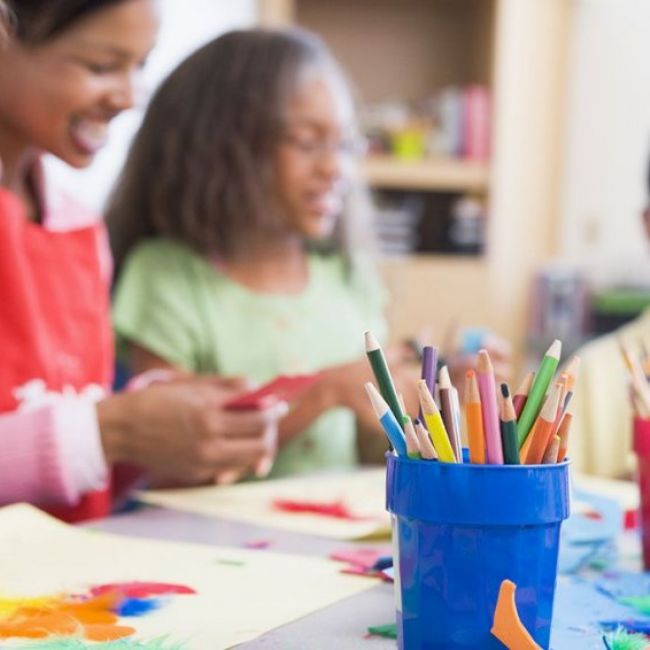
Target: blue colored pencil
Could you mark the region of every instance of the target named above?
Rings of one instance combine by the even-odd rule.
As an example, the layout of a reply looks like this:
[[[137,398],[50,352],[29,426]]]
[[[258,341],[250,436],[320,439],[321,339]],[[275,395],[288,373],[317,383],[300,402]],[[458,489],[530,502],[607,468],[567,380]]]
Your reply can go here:
[[[394,448],[398,455],[406,457],[408,455],[405,437],[401,427],[390,408],[388,404],[383,398],[372,382],[366,382],[365,387],[376,415],[387,437]]]

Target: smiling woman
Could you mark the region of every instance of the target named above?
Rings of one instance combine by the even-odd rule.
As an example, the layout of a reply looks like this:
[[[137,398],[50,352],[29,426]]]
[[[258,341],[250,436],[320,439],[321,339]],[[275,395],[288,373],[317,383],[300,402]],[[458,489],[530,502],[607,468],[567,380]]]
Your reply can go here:
[[[108,294],[110,261],[103,224],[72,201],[44,190],[41,154],[50,153],[77,169],[89,165],[106,140],[109,121],[134,104],[137,76],[155,40],[159,24],[156,0],[14,0],[6,4],[12,15],[11,31],[0,51],[0,158],[5,169],[0,182],[0,442],[0,505],[23,500],[48,507],[67,519],[106,515],[110,509],[111,483],[119,489],[127,484],[119,463],[133,464],[185,484],[215,481],[222,470],[236,475],[266,468],[275,447],[275,421],[282,411],[277,405],[254,414],[230,414],[222,406],[241,391],[234,382],[203,383],[176,376],[173,384],[150,386],[124,395],[108,396],[114,364]]]

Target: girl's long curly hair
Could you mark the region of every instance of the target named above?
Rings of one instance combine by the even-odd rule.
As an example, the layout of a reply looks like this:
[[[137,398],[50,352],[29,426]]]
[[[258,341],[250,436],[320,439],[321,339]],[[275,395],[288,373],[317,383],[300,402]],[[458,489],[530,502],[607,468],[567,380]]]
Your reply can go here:
[[[299,29],[277,30],[252,29],[229,32],[200,48],[176,68],[158,89],[149,105],[142,125],[132,144],[127,161],[109,201],[106,216],[118,273],[129,251],[141,241],[150,237],[163,236],[181,241],[203,255],[230,259],[244,252],[251,233],[272,232],[282,217],[272,206],[275,153],[283,131],[284,112],[305,70],[312,67],[326,71],[346,100],[352,102],[349,88],[339,67],[323,43],[311,33]],[[360,184],[352,183],[345,212],[329,249],[346,253],[355,242],[368,242],[366,193]]]

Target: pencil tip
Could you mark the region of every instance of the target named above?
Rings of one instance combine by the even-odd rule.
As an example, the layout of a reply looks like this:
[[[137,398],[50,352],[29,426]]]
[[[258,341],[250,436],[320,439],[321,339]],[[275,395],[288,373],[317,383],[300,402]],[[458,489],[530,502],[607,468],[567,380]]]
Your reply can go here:
[[[376,350],[380,348],[379,344],[376,338],[372,332],[368,330],[364,332],[364,338],[366,349],[366,351],[372,351]]]
[[[555,339],[552,343],[550,347],[549,347],[545,356],[553,357],[559,359],[561,355],[562,345],[561,341],[559,339]]]
[[[500,387],[502,396],[505,398],[509,398],[510,392],[508,386],[506,383],[501,383]]]

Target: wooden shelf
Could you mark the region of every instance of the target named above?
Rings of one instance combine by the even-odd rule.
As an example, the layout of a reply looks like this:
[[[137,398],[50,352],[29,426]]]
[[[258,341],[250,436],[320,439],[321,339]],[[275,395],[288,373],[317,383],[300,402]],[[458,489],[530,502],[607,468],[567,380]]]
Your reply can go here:
[[[453,159],[400,160],[387,155],[373,155],[362,161],[362,170],[369,185],[376,188],[430,191],[487,191],[490,168],[485,164]]]

